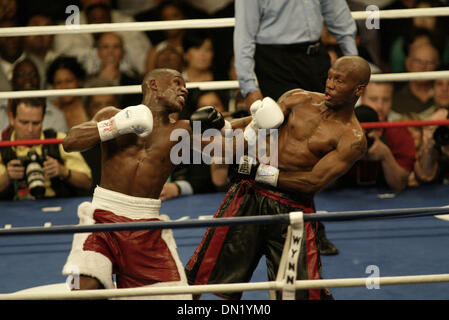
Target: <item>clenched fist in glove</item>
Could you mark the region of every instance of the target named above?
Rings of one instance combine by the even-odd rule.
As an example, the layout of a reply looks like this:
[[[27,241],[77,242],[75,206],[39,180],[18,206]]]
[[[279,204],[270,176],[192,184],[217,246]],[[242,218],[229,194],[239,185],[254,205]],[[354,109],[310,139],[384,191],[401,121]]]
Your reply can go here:
[[[201,130],[202,134],[205,130],[213,128],[220,130],[230,128],[231,126],[229,122],[224,119],[222,114],[216,109],[212,106],[206,106],[198,109],[191,115],[190,119],[190,123],[193,129],[195,121],[200,121],[201,125]]]
[[[151,110],[146,105],[139,105],[135,106],[131,106],[124,109],[119,112],[110,119],[98,122],[97,126],[100,134],[101,141],[105,141],[110,140],[118,136],[130,133],[134,133],[140,137],[146,137],[153,131],[153,118]]]
[[[257,137],[257,129],[274,129],[279,127],[283,123],[284,119],[284,115],[281,109],[277,103],[270,97],[266,97],[262,100],[257,100],[251,105],[250,110],[252,116],[252,120],[249,125],[245,128],[244,135],[245,139],[249,142],[254,142]]]

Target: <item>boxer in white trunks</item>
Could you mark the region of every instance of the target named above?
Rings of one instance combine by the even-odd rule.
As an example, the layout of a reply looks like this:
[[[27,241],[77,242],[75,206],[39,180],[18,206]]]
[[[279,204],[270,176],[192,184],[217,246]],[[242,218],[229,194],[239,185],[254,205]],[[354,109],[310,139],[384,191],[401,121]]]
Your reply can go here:
[[[81,224],[114,223],[133,221],[163,220],[169,218],[159,214],[161,203],[159,199],[160,193],[174,166],[170,158],[170,150],[179,141],[170,141],[172,130],[183,129],[191,135],[193,125],[187,120],[173,121],[168,115],[182,110],[188,95],[184,80],[179,72],[169,69],[156,69],[146,75],[142,84],[143,101],[141,105],[128,107],[122,110],[114,107],[103,108],[91,120],[71,128],[63,143],[63,147],[67,152],[87,150],[100,143],[102,151],[102,168],[100,185],[96,187],[92,201],[83,203],[79,206],[78,213]],[[153,230],[82,233],[74,235],[72,249],[63,270],[63,274],[74,277],[73,273],[78,271],[79,287],[75,289],[126,288],[163,284],[188,285],[184,270],[176,250],[176,246],[171,230]],[[222,115],[212,107],[206,107],[196,111],[191,119],[201,121],[202,129],[214,128],[220,130],[227,124],[234,128],[245,128],[250,122],[257,128],[256,116],[233,120],[231,124],[225,122]],[[272,126],[273,113],[270,108],[279,108],[274,102],[260,107],[259,115],[262,125]],[[116,277],[116,286],[113,281],[113,273]],[[283,117],[276,122],[282,123]]]

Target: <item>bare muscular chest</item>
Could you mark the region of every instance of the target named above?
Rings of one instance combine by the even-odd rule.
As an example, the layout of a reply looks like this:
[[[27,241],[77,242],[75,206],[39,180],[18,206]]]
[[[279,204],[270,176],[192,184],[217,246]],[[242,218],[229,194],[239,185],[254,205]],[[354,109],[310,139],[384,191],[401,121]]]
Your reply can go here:
[[[280,165],[306,168],[312,166],[325,155],[335,149],[341,134],[339,127],[335,121],[327,117],[318,111],[308,109],[306,110],[296,110],[291,112],[287,122],[281,130],[279,140],[279,153]]]

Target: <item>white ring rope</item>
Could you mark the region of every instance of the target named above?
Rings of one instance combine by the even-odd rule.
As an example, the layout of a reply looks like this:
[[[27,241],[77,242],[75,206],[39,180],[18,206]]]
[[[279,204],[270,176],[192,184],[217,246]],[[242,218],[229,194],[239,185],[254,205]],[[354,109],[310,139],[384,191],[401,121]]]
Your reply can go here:
[[[69,96],[78,96],[110,94],[116,95],[117,94],[134,94],[142,92],[141,85],[129,85],[125,86],[100,87],[90,88],[66,89],[35,90],[11,91],[6,91],[0,92],[0,99],[13,99],[27,97],[46,97]],[[197,88],[200,90],[215,90],[238,89],[239,87],[238,81],[228,80],[230,81],[218,81],[196,82],[188,82],[186,85],[187,89]]]
[[[85,290],[49,293],[31,292],[22,292],[7,294],[0,294],[0,300],[38,300],[71,299],[99,299],[146,296],[155,295],[197,294],[206,293],[229,292],[271,290],[282,290],[285,283],[282,281],[270,281],[268,282],[222,284],[205,285],[154,287],[137,288],[113,289]],[[379,286],[433,283],[438,283],[449,282],[449,274],[434,274],[430,275],[397,276],[383,277],[353,278],[330,279],[310,280],[297,280],[294,287],[298,290],[326,288],[362,287],[375,281]]]
[[[185,28],[214,28],[233,27],[235,22],[235,18],[222,18],[218,19],[193,19],[170,21],[134,22],[123,23],[71,25],[24,27],[0,28],[0,36],[17,36],[74,33],[93,33],[111,31],[123,32],[124,31],[139,31],[162,30]],[[41,90],[10,92],[0,92],[0,99],[11,99],[27,97],[54,97],[70,95],[75,96],[81,96],[99,94],[132,94],[141,93],[141,89],[140,85],[127,86],[50,90]],[[355,20],[361,20],[369,17],[372,18],[374,13],[378,19],[391,19],[430,16],[449,16],[449,7],[439,7],[437,8],[423,8],[392,10],[379,10],[376,14],[371,11],[355,11],[351,13]],[[373,74],[371,78],[372,82],[387,81],[431,80],[438,79],[449,78],[449,71],[432,71],[430,72],[402,73],[388,74]],[[187,89],[196,88],[203,91],[206,90],[214,90],[239,89],[238,81],[231,81],[219,81],[193,82],[187,83]]]
[[[107,94],[132,94],[141,93],[141,85],[129,85],[127,86],[99,87],[93,88],[64,89],[12,91],[6,91],[0,92],[0,99],[12,99],[28,97],[47,97],[70,96],[102,95]],[[415,72],[405,73],[383,74],[373,74],[371,77],[371,81],[376,82],[386,82],[420,80],[426,80],[445,79],[449,78],[449,71],[431,71],[427,72]],[[203,91],[206,90],[216,90],[239,89],[239,82],[235,80],[229,80],[226,81],[187,82],[186,89],[192,89],[196,88]]]
[[[45,26],[19,27],[0,28],[0,37],[39,35],[54,34],[67,34],[90,33],[116,32],[137,31],[148,31],[178,29],[213,28],[235,27],[235,18],[219,18],[217,19],[191,19],[168,21],[135,22],[100,24],[92,24]],[[418,17],[443,16],[449,16],[449,7],[439,7],[437,8],[422,8],[391,10],[379,10],[378,12],[368,11],[356,11],[350,12],[355,20],[362,20],[375,17],[381,19],[394,19]]]

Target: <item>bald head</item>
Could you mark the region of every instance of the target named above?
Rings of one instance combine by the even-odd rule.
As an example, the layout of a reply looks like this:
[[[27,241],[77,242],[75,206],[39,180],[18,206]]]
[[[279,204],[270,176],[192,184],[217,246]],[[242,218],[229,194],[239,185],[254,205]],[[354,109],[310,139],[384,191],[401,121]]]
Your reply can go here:
[[[343,56],[336,60],[332,67],[336,70],[341,71],[348,75],[355,83],[356,86],[361,85],[365,86],[369,83],[371,74],[371,68],[366,60],[358,56]]]
[[[143,80],[142,85],[142,92],[145,96],[149,87],[149,82],[152,80],[159,80],[171,76],[169,77],[174,77],[174,76],[183,78],[182,77],[182,75],[179,71],[171,69],[165,68],[158,68],[152,70],[146,74]]]

